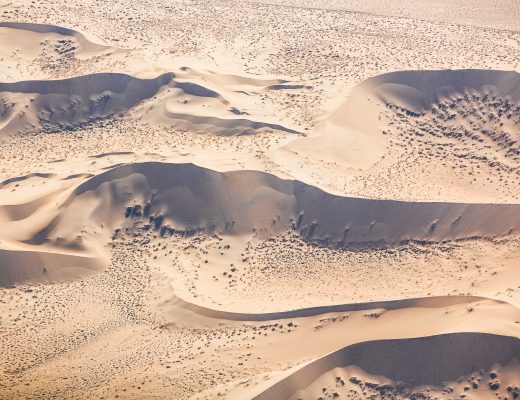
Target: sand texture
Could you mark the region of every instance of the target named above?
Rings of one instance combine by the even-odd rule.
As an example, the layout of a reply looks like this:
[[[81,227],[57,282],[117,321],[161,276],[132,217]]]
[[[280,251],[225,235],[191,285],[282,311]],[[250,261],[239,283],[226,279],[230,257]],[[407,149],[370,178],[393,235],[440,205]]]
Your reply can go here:
[[[520,400],[520,3],[516,0],[379,0],[121,1],[18,1],[0,2],[0,399],[350,400]]]

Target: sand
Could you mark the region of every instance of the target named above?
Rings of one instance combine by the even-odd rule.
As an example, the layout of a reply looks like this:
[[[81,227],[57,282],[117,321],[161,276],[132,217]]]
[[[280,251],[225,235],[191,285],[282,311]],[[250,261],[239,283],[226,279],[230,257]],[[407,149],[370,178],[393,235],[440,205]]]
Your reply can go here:
[[[0,3],[0,399],[294,399],[517,399],[520,394],[520,4],[516,1],[349,1],[187,1],[38,1]]]

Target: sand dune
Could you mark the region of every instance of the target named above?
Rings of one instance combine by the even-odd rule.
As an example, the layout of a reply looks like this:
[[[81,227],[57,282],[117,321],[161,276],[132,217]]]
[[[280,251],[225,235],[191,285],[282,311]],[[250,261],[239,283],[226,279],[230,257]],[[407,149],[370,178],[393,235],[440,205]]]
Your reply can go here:
[[[198,83],[177,79],[173,73],[165,73],[153,79],[140,79],[124,74],[100,73],[59,80],[26,81],[11,83],[0,83],[0,135],[4,137],[25,131],[65,129],[72,130],[100,120],[119,116],[133,108],[143,101],[155,97],[154,101],[144,109],[133,110],[143,114],[147,120],[186,129],[197,126],[201,129],[225,135],[248,134],[265,129],[283,131],[289,133],[299,133],[295,130],[275,123],[258,121],[247,112],[241,111],[216,91]],[[239,76],[223,87],[225,91],[242,84]],[[212,81],[227,82],[224,75],[220,80],[212,77]],[[261,88],[270,83],[258,81],[257,85]],[[245,85],[252,86],[251,80],[244,79]],[[249,95],[240,93],[233,96],[246,97]],[[184,76],[197,76],[196,72]],[[166,92],[157,98],[160,91]]]
[[[407,241],[426,242],[439,242],[475,238],[495,238],[514,233],[520,229],[518,205],[496,204],[420,203],[362,199],[336,196],[300,182],[280,179],[273,175],[252,171],[216,172],[190,164],[149,163],[118,166],[86,180],[74,188],[55,191],[24,204],[0,206],[0,216],[4,227],[9,227],[2,236],[5,240],[37,245],[52,243],[60,248],[98,253],[111,236],[114,229],[148,226],[162,235],[206,233],[220,233],[226,235],[254,234],[264,236],[293,229],[306,241],[339,248],[396,245]],[[13,258],[5,258],[9,268],[15,268]],[[20,274],[18,280],[31,279],[27,274]],[[36,270],[42,270],[40,262]],[[51,259],[49,268],[54,267]],[[5,282],[13,280],[6,277]]]
[[[306,308],[276,312],[252,313],[243,313],[214,309],[195,304],[184,300],[179,297],[175,296],[160,306],[165,308],[169,314],[172,314],[172,309],[179,308],[191,311],[198,315],[214,319],[234,321],[272,321],[299,318],[303,318],[334,313],[342,313],[354,311],[371,310],[396,310],[413,307],[428,308],[438,308],[470,303],[485,299],[480,297],[470,296],[439,296],[423,298],[415,298],[399,300],[375,302],[344,304]]]
[[[351,161],[351,166],[369,167],[384,154],[388,143],[388,138],[385,132],[389,128],[385,121],[381,122],[380,114],[390,106],[413,117],[425,117],[433,119],[432,110],[441,103],[460,102],[471,100],[479,101],[488,98],[507,101],[499,110],[499,119],[502,114],[517,126],[519,99],[520,101],[520,74],[513,71],[471,70],[444,70],[440,71],[401,71],[389,73],[370,78],[357,85],[344,103],[334,111],[324,125],[322,135],[312,139],[293,142],[286,147],[292,151],[303,151],[307,148],[319,151],[312,156],[320,156],[343,163]],[[479,111],[480,103],[470,110],[470,115]],[[469,115],[463,115],[458,117],[469,121]],[[511,121],[509,114],[515,115]],[[517,128],[510,133],[514,135]]]
[[[292,227],[309,240],[341,246],[355,244],[384,242],[389,244],[409,240],[437,241],[508,235],[520,228],[517,205],[400,202],[394,201],[359,199],[331,195],[321,190],[297,181],[282,180],[272,175],[254,171],[241,171],[220,173],[188,164],[143,163],[118,167],[101,174],[87,181],[76,189],[68,204],[72,204],[93,193],[99,199],[104,199],[117,208],[113,212],[99,208],[100,212],[119,215],[123,218],[124,206],[142,208],[146,218],[153,216],[162,219],[164,225],[179,230],[192,230],[215,231],[234,234],[249,233],[253,231],[278,232]]]
[[[90,73],[101,72],[107,70],[114,70],[115,65],[119,65],[124,61],[127,51],[111,46],[106,45],[98,38],[88,38],[78,31],[56,25],[1,21],[0,26],[0,55],[2,76],[0,82],[13,82],[31,79],[60,79],[84,74],[85,67]]]
[[[100,271],[107,264],[98,257],[91,257],[80,254],[75,255],[36,249],[32,251],[27,248],[15,250],[9,250],[0,248],[0,264],[1,268],[0,281],[0,287],[11,287],[18,284],[47,283],[63,282],[88,276]]]
[[[401,71],[389,73],[370,78],[357,85],[353,90],[346,102],[333,112],[326,126],[327,131],[337,130],[336,135],[341,133],[346,137],[351,135],[351,130],[355,133],[364,134],[364,138],[370,140],[372,135],[376,135],[378,140],[386,142],[387,138],[382,134],[386,127],[382,124],[377,125],[375,132],[373,124],[380,120],[379,115],[385,107],[396,108],[408,115],[417,118],[426,113],[431,120],[436,116],[431,114],[435,108],[441,106],[445,103],[456,112],[455,107],[448,105],[450,101],[461,102],[473,100],[478,101],[488,98],[498,101],[505,100],[506,104],[500,104],[499,119],[502,114],[510,119],[509,114],[518,113],[517,105],[520,100],[520,74],[513,71],[475,70],[440,70],[438,71]],[[471,114],[457,116],[468,121]],[[478,104],[469,112],[478,113]]]
[[[276,130],[289,133],[300,133],[295,129],[270,121],[261,113],[266,111],[259,109],[255,102],[260,94],[269,90],[273,90],[273,84],[282,87],[286,81],[280,80],[256,79],[245,76],[201,72],[186,68],[182,68],[170,86],[171,88],[153,104],[147,115],[147,119],[156,123],[162,123],[184,129],[196,129],[221,135],[230,135],[251,134],[261,130]]]
[[[476,373],[480,370],[490,371],[498,364],[504,366],[520,358],[520,342],[519,338],[478,333],[455,333],[442,335],[409,339],[373,341],[351,345],[323,357],[306,365],[259,395],[255,399],[289,398],[298,391],[331,369],[355,365],[371,375],[382,376],[396,382],[402,382],[406,387],[411,388],[425,385],[432,386],[439,386],[446,382],[454,382],[460,377]]]
[[[134,229],[140,227],[156,230],[162,235],[181,234],[218,233],[226,235],[256,234],[262,236],[294,229],[305,241],[341,248],[397,245],[407,241],[433,243],[455,240],[482,238],[492,239],[512,234],[520,229],[519,205],[509,204],[470,204],[406,202],[362,199],[336,196],[300,182],[280,179],[273,175],[254,171],[216,172],[190,164],[174,164],[150,162],[119,166],[88,179],[74,189],[49,195],[57,199],[59,206],[45,206],[46,202],[42,200],[14,207],[4,206],[4,225],[16,230],[18,239],[34,245],[49,243],[62,247],[97,252],[109,239],[114,229]]]
[[[62,36],[75,38],[81,47],[80,50],[88,52],[104,50],[109,46],[95,43],[86,38],[83,34],[75,30],[56,25],[46,24],[27,23],[17,22],[0,22],[0,28],[4,28],[14,30],[20,30],[25,32],[12,32],[9,36],[18,38],[23,35],[28,35],[28,32],[39,34],[56,34]],[[37,41],[33,38],[31,38],[33,43]],[[38,39],[42,40],[42,36]]]
[[[161,87],[169,83],[172,78],[172,74],[165,74],[153,79],[143,80],[120,74],[110,74],[106,73],[83,76],[63,80],[49,81],[31,81],[0,84],[0,96],[2,100],[0,111],[2,125],[0,132],[2,136],[12,135],[20,131],[26,131],[37,128],[54,129],[73,129],[78,126],[125,112],[143,100],[154,96]]]
[[[303,159],[328,164],[326,179],[345,180],[343,190],[347,190],[362,177],[364,192],[384,186],[399,186],[401,191],[410,192],[409,197],[432,197],[433,193],[445,191],[447,187],[460,192],[468,199],[493,198],[498,191],[512,201],[519,194],[508,185],[518,185],[518,171],[520,164],[519,133],[520,121],[520,73],[513,71],[485,70],[441,70],[437,71],[397,71],[370,78],[355,86],[344,103],[331,113],[314,136],[297,140],[285,145],[279,157],[288,157],[296,163]],[[295,169],[295,175],[305,177]],[[450,198],[448,192],[442,198]]]
[[[76,185],[78,180],[85,179],[85,176],[66,176],[61,178],[52,174],[35,173],[4,180],[0,185],[0,197],[3,201],[0,205],[0,285],[5,288],[21,284],[42,283],[52,283],[68,281],[91,275],[100,271],[107,266],[107,261],[103,250],[96,245],[96,241],[90,243],[87,237],[84,242],[79,228],[68,242],[58,237],[54,244],[48,244],[46,240],[34,245],[35,238],[58,214],[57,207]],[[42,186],[41,181],[49,183]],[[38,182],[37,186],[33,182]],[[19,195],[20,190],[23,194]]]
[[[431,110],[431,106],[450,98],[462,101],[465,96],[473,95],[500,98],[508,98],[513,104],[517,104],[520,99],[520,74],[515,71],[484,70],[469,69],[464,70],[416,71],[399,71],[381,75],[368,79],[360,84],[356,90],[366,91],[385,103],[407,108],[418,113]]]
[[[520,398],[520,98],[519,1],[443,0],[340,1],[336,0],[153,1],[106,1],[16,0],[0,6],[0,399],[32,399],[321,400],[342,399],[483,400]]]

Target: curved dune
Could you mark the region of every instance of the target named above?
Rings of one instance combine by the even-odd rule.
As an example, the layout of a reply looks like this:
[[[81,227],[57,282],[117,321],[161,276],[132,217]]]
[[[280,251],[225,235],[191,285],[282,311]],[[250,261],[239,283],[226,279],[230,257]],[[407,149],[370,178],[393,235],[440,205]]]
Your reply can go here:
[[[194,73],[184,76],[188,79],[202,79],[204,85],[193,82],[177,81],[172,82],[170,92],[160,99],[151,107],[148,117],[154,121],[169,124],[188,129],[194,127],[221,135],[232,135],[251,134],[263,129],[269,129],[293,134],[301,132],[282,125],[268,121],[263,117],[250,114],[242,109],[250,101],[248,92],[226,84],[225,76],[216,80],[217,74],[200,76]],[[266,82],[257,82],[257,86],[261,87]],[[205,76],[210,76],[215,79],[204,80]],[[243,78],[250,85],[250,78]],[[205,87],[209,84],[213,89]],[[253,91],[259,90],[254,86]]]
[[[440,296],[384,301],[380,301],[360,303],[352,303],[313,307],[285,311],[258,313],[243,313],[214,309],[195,304],[184,300],[176,296],[163,305],[167,307],[177,307],[191,311],[198,315],[219,320],[240,321],[269,321],[298,318],[302,318],[331,313],[338,313],[367,310],[373,310],[377,309],[392,310],[415,307],[424,308],[436,308],[479,301],[488,299],[482,297],[472,296]]]
[[[510,71],[469,69],[467,70],[452,70],[400,71],[383,74],[368,79],[362,82],[355,87],[347,100],[332,114],[329,120],[329,129],[333,126],[344,129],[343,133],[348,133],[348,129],[378,135],[380,139],[384,139],[380,129],[374,129],[382,106],[391,105],[405,108],[418,114],[430,110],[432,106],[448,99],[461,100],[468,96],[475,96],[480,99],[485,96],[506,99],[516,105],[520,99],[520,73]]]
[[[415,71],[400,71],[383,74],[366,80],[357,86],[356,91],[362,91],[371,92],[373,96],[380,99],[386,103],[392,103],[412,109],[418,112],[429,110],[432,105],[448,98],[461,98],[470,93],[483,96],[487,95],[493,97],[509,98],[514,104],[520,100],[520,73],[512,71],[464,69],[462,70],[437,70]]]
[[[231,135],[250,134],[262,129],[268,129],[282,131],[295,134],[300,132],[293,129],[288,128],[278,124],[255,121],[250,119],[238,118],[224,118],[187,114],[177,113],[169,111],[165,111],[165,115],[173,120],[179,121],[182,123],[187,123],[199,126],[204,126],[222,135]]]
[[[163,235],[178,233],[216,232],[233,235],[257,233],[263,235],[285,231],[289,229],[296,231],[306,240],[328,246],[347,247],[393,245],[408,241],[437,242],[475,238],[495,238],[520,230],[520,205],[508,204],[476,204],[409,202],[364,199],[336,196],[298,181],[284,180],[267,173],[252,171],[217,172],[190,164],[173,164],[154,162],[121,165],[88,179],[63,197],[59,207],[50,209],[27,206],[19,210],[5,205],[4,220],[10,228],[25,232],[24,243],[35,245],[52,242],[62,246],[77,243],[78,235],[90,237],[82,246],[86,251],[93,242],[102,247],[113,230],[123,226],[131,227],[148,224]]]
[[[155,122],[174,123],[178,126],[197,126],[222,135],[250,134],[263,129],[268,129],[291,133],[299,133],[295,130],[276,123],[259,121],[234,107],[222,95],[211,89],[193,82],[176,82],[173,73],[165,73],[153,79],[139,79],[128,75],[115,73],[100,73],[59,80],[26,81],[10,83],[0,83],[0,137],[31,129],[72,129],[87,123],[117,115],[126,112],[144,100],[154,97],[164,86],[173,92],[155,102],[146,110],[142,110],[146,116]]]
[[[84,51],[97,51],[106,49],[108,46],[95,43],[89,40],[81,33],[72,29],[49,24],[26,23],[20,22],[0,22],[0,28],[6,28],[16,30],[20,30],[40,34],[57,34],[63,36],[74,37],[79,43]],[[22,35],[27,33],[18,33],[18,35],[22,34]]]
[[[504,151],[508,158],[508,168],[518,169],[518,149],[520,118],[520,73],[512,71],[466,69],[462,70],[416,70],[392,72],[369,78],[355,86],[348,97],[325,121],[319,135],[295,141],[286,145],[285,149],[292,153],[305,154],[311,158],[364,169],[374,166],[388,151],[391,130],[395,129],[395,140],[406,145],[405,138],[424,138],[432,141],[431,148],[446,139],[464,141],[461,153],[469,153],[474,160],[495,160],[496,150]],[[397,117],[391,127],[382,115],[391,115],[393,111]],[[491,144],[491,151],[487,150],[482,144]],[[444,156],[438,164],[447,160]],[[506,162],[499,157],[499,162]],[[405,136],[399,137],[404,132]]]
[[[5,51],[17,49],[23,57],[27,57],[27,62],[41,55],[47,45],[51,44],[55,45],[59,43],[60,47],[56,49],[61,56],[73,55],[77,58],[87,58],[99,55],[111,55],[122,50],[117,48],[92,41],[76,30],[49,24],[28,23],[20,22],[0,22],[0,43]]]
[[[95,72],[101,72],[113,70],[117,64],[121,66],[131,50],[125,50],[104,44],[100,39],[87,37],[75,30],[54,25],[22,22],[0,22],[0,59],[2,59],[2,82],[15,82],[30,79],[47,79],[51,78],[60,79],[67,77],[71,77],[85,73],[84,71]],[[21,66],[32,65],[29,70]],[[118,67],[116,71],[124,71]]]
[[[106,73],[100,73],[60,80],[34,81],[28,81],[12,83],[0,83],[0,134],[13,134],[17,131],[40,127],[49,128],[70,128],[99,119],[106,118],[128,110],[144,100],[152,97],[164,86],[172,80],[173,74],[168,73],[161,75],[154,79],[139,79],[124,74]]]
[[[125,206],[130,204],[147,206],[147,216],[160,216],[172,229],[217,231],[232,234],[249,233],[255,231],[275,232],[292,227],[307,239],[325,244],[341,246],[361,244],[396,243],[403,241],[440,241],[481,237],[492,238],[520,230],[520,205],[502,204],[472,204],[421,202],[407,202],[353,198],[337,196],[297,181],[284,180],[266,173],[251,171],[216,172],[190,164],[173,164],[149,162],[117,167],[101,174],[80,185],[69,200],[70,205],[83,196],[92,195],[109,203],[108,209],[100,212],[112,213],[113,206],[121,207],[116,214],[123,215]],[[131,200],[124,195],[128,190],[134,195]]]
[[[335,368],[342,368],[354,365],[372,375],[382,376],[396,382],[401,382],[409,388],[425,385],[439,386],[446,382],[452,382],[461,377],[483,370],[488,371],[497,364],[504,366],[515,360],[520,360],[520,338],[490,334],[469,333],[455,333],[408,339],[381,340],[358,343],[345,347],[311,362],[275,384],[254,398],[255,400],[274,399],[288,399],[300,390],[305,388],[322,375]]]

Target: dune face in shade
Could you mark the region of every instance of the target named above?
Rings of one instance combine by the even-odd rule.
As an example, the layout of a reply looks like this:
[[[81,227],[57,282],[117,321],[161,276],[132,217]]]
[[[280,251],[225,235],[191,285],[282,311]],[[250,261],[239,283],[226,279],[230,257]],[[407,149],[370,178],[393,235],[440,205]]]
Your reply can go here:
[[[151,80],[142,80],[121,74],[111,74],[107,73],[83,76],[57,81],[31,81],[0,84],[0,96],[3,100],[4,106],[2,113],[3,124],[2,131],[2,136],[13,135],[20,132],[40,129],[57,130],[55,129],[72,130],[79,126],[116,116],[121,112],[125,112],[142,101],[151,97],[172,79],[172,74],[165,74]]]
[[[379,400],[520,399],[520,98],[520,11],[514,2],[470,0],[306,1],[298,0],[192,1],[83,1],[80,7],[72,2],[19,0],[0,5],[0,399]]]
[[[254,399],[281,398],[293,398],[292,394],[301,388],[299,381],[305,384],[319,378],[329,370],[336,368],[343,368],[354,365],[371,376],[382,376],[409,389],[425,386],[440,387],[447,382],[455,382],[461,377],[475,374],[482,375],[482,371],[492,371],[497,365],[508,366],[516,361],[511,367],[518,372],[518,356],[520,356],[520,342],[517,338],[476,333],[459,333],[419,338],[366,342],[352,345],[332,353],[307,365],[260,395]],[[351,383],[357,382],[352,378]]]
[[[490,204],[424,203],[365,199],[336,196],[300,182],[280,179],[272,175],[254,171],[235,171],[220,173],[188,164],[140,163],[116,167],[83,182],[54,210],[55,216],[41,225],[40,229],[33,228],[33,235],[22,239],[22,244],[42,245],[50,241],[60,247],[68,247],[93,254],[104,246],[103,237],[87,246],[76,239],[82,235],[96,236],[86,226],[93,223],[111,230],[125,228],[135,230],[135,225],[143,224],[161,236],[176,234],[194,234],[253,235],[260,231],[264,235],[273,235],[292,230],[305,241],[318,245],[342,249],[392,246],[413,242],[436,243],[455,240],[480,239],[497,239],[508,236],[520,229],[520,205]],[[49,274],[41,274],[45,261],[34,259],[28,272],[22,273],[15,251],[4,255],[5,285],[38,280],[48,281],[50,275],[59,280],[60,273],[54,270],[59,259],[48,261]],[[47,208],[41,207],[22,216],[13,216],[5,221],[5,226],[19,226],[30,220],[45,220],[50,214]]]

